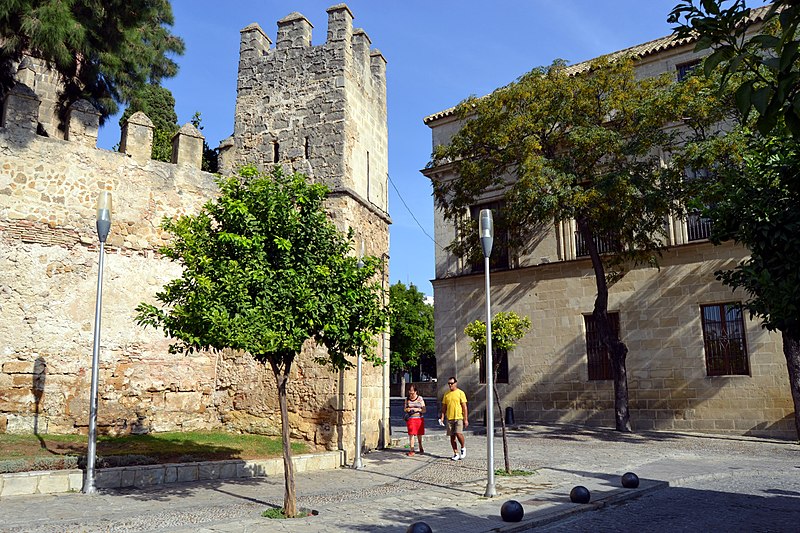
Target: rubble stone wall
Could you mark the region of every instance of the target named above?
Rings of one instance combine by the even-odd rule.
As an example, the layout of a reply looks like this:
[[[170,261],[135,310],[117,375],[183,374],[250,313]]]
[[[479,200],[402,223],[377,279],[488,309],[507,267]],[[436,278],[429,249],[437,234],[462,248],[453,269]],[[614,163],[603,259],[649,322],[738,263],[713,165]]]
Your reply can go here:
[[[0,130],[0,432],[79,433],[87,432],[99,247],[95,227],[95,200],[100,189],[113,192],[112,226],[105,249],[99,385],[98,428],[105,433],[135,433],[216,428],[278,435],[281,427],[273,372],[241,352],[171,354],[163,333],[134,324],[134,307],[141,301],[155,302],[155,293],[181,270],[156,252],[168,237],[159,227],[161,219],[194,212],[218,191],[212,175],[198,169],[203,137],[189,124],[180,129],[173,143],[173,164],[149,160],[153,123],[140,112],[131,116],[122,131],[120,153],[96,148],[98,116],[85,102],[75,103],[63,127],[55,129],[53,76],[33,61],[20,66],[17,86],[4,98]],[[339,43],[295,58],[293,48],[311,45],[297,26],[303,15],[293,14],[279,22],[277,49],[270,53],[285,67],[272,73],[281,95],[249,92],[243,88],[250,74],[264,76],[271,71],[257,62],[269,40],[256,24],[243,29],[235,135],[221,146],[223,171],[229,173],[245,162],[268,168],[277,154],[282,165],[325,181],[334,191],[328,203],[329,214],[341,229],[352,228],[365,244],[365,253],[388,258],[388,224],[384,194],[377,203],[358,191],[366,189],[366,176],[349,174],[344,163],[347,100],[336,83],[351,78],[344,39],[352,34],[350,10],[342,5],[329,9]],[[315,348],[310,345],[295,363],[288,387],[291,435],[326,449],[354,450],[355,370],[332,372],[312,362]],[[388,368],[364,365],[362,445],[370,449],[382,444],[388,436]],[[369,120],[384,121],[367,129],[375,134],[363,141],[385,147],[375,151],[376,181],[386,189],[385,84],[380,79],[373,84],[384,92]],[[319,83],[310,88],[301,67],[316,56],[321,64],[313,71]],[[380,353],[388,353],[387,338],[377,338]],[[250,128],[245,125],[254,117],[269,121]]]

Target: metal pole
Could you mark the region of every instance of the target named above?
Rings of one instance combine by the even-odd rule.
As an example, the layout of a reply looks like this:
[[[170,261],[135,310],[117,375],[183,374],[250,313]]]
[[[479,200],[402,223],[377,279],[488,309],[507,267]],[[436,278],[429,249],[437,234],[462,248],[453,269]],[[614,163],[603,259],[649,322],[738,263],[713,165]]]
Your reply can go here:
[[[362,359],[360,351],[357,360],[357,372],[356,395],[356,418],[355,422],[356,426],[355,437],[355,456],[352,468],[357,469],[363,468],[361,456],[361,408],[362,386]]]
[[[495,497],[496,491],[494,477],[494,445],[493,441],[494,435],[493,384],[493,368],[491,324],[490,281],[490,260],[488,256],[485,256],[485,266],[486,317],[486,363],[485,367],[486,373],[486,403],[487,407],[486,411],[487,443],[487,484],[485,494],[486,497]]]
[[[361,425],[362,411],[361,407],[362,401],[362,361],[361,352],[359,349],[357,359],[356,407],[355,420],[356,427],[355,430],[355,453],[352,468],[357,469],[363,468],[361,456]],[[362,239],[359,259],[357,265],[358,270],[363,268],[364,242]]]
[[[101,317],[103,274],[104,266],[104,242],[100,240],[100,245],[98,269],[94,331],[92,366],[90,401],[90,411],[87,460],[86,473],[82,490],[84,494],[96,493],[95,480],[96,438],[96,429],[98,398],[98,385]]]

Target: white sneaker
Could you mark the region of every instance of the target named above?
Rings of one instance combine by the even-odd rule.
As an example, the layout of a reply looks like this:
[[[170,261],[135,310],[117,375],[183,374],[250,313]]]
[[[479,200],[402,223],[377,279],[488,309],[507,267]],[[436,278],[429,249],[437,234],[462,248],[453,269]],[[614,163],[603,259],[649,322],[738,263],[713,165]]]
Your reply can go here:
[[[460,458],[463,459],[466,457],[466,448],[463,448],[461,449]]]
[[[460,455],[456,453],[451,458],[452,461],[457,461],[461,460],[461,456]]]

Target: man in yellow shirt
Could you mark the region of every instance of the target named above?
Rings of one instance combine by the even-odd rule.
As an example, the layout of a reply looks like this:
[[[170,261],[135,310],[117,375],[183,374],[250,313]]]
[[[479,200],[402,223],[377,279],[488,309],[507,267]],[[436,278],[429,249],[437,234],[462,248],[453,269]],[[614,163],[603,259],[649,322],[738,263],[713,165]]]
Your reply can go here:
[[[441,414],[439,420],[440,424],[443,424],[443,419],[446,415],[448,422],[447,433],[450,437],[451,444],[454,454],[451,460],[456,461],[466,458],[465,439],[463,433],[464,428],[468,427],[468,422],[467,399],[465,393],[457,387],[457,379],[454,377],[450,377],[447,382],[449,391],[443,396]],[[460,452],[456,441],[460,447]]]

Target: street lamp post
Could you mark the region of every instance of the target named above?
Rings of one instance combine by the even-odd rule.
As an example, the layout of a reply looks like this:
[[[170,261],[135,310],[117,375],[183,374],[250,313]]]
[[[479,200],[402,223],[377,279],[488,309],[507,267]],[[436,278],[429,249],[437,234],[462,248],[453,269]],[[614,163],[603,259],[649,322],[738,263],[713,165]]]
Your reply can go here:
[[[492,213],[490,209],[481,209],[479,223],[479,234],[484,256],[486,307],[486,354],[485,358],[486,386],[486,416],[487,438],[487,484],[485,492],[485,497],[494,497],[496,493],[494,477],[494,416],[492,392],[493,388],[493,368],[491,324],[490,281],[490,259],[493,243],[493,224]]]
[[[355,420],[355,451],[352,469],[363,469],[361,454],[361,443],[362,395],[362,360],[361,351],[358,349],[357,360],[356,395]],[[363,268],[364,244],[363,239],[360,244],[360,248],[359,259],[357,265],[359,269]]]
[[[95,493],[96,428],[98,400],[98,385],[101,317],[103,272],[104,266],[104,245],[110,229],[111,223],[112,197],[110,191],[102,191],[98,194],[96,225],[100,245],[99,252],[98,277],[97,285],[95,315],[93,349],[90,400],[90,414],[86,472],[82,489],[83,494]]]

